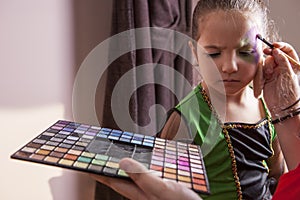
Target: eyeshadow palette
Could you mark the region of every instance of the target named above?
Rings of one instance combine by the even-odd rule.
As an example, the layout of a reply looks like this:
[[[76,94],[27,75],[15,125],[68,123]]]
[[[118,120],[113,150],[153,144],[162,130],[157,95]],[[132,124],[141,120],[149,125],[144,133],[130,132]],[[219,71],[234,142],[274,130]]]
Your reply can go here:
[[[119,169],[119,162],[121,158],[128,157],[133,158],[141,163],[152,172],[164,179],[178,182],[199,193],[206,194],[210,193],[209,185],[201,151],[200,146],[171,140],[167,140],[155,137],[108,128],[105,128],[63,120],[59,120],[28,143],[12,155],[11,158],[28,161],[75,170],[121,178],[129,178],[127,174],[123,170]]]

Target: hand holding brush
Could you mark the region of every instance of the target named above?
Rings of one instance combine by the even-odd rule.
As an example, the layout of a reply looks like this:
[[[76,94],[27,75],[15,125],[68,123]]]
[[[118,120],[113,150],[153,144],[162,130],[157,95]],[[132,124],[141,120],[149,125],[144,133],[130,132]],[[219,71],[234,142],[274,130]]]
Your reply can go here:
[[[300,66],[296,52],[289,44],[285,43],[275,43],[271,44],[259,35],[256,37],[267,44],[270,48],[264,49],[264,52],[267,56],[263,62],[259,63],[259,66],[257,74],[254,80],[254,93],[257,98],[263,90],[263,95],[267,105],[270,111],[275,123],[282,121],[286,116],[298,114],[300,108],[299,104],[300,90],[298,78],[296,73],[300,70]]]

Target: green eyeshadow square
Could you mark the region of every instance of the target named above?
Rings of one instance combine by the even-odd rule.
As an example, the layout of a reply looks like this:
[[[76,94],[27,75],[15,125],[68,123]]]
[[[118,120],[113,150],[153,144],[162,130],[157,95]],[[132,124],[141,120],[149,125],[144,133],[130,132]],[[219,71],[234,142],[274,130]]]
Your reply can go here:
[[[94,159],[92,160],[92,164],[96,165],[105,166],[106,162],[107,161]]]
[[[100,154],[97,154],[95,158],[96,159],[100,160],[104,160],[104,161],[108,160],[109,156]]]
[[[119,169],[118,174],[119,176],[128,177],[128,174],[123,170]]]
[[[82,156],[81,155],[78,159],[79,162],[90,163],[92,159],[87,157]]]

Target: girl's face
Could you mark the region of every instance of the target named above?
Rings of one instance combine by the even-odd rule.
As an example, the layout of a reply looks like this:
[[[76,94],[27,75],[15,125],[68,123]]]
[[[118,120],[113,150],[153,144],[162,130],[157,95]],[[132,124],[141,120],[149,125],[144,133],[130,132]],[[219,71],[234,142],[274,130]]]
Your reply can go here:
[[[218,77],[214,73],[206,73],[211,70],[201,69],[201,67],[208,67],[206,66],[202,66],[200,58],[198,57],[200,69],[202,71],[207,71],[203,75],[204,81],[212,87],[218,90],[218,85],[223,84],[225,89],[226,95],[233,95],[242,91],[253,79],[257,70],[257,65],[261,55],[262,55],[262,48],[261,43],[257,43],[256,36],[259,32],[255,24],[251,18],[247,18],[239,13],[232,11],[217,11],[206,14],[199,22],[200,36],[197,44],[204,48],[206,56],[210,57],[215,64],[220,74]]]

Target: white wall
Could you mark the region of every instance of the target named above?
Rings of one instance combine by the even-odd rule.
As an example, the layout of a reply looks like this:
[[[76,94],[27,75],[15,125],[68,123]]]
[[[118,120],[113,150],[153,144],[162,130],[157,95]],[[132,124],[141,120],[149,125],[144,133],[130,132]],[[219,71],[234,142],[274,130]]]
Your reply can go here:
[[[0,103],[0,118],[1,134],[0,145],[1,149],[0,158],[1,167],[0,178],[0,199],[17,200],[15,199],[71,200],[92,199],[94,182],[85,174],[62,169],[13,160],[9,158],[11,154],[58,119],[72,119],[72,113],[71,104],[73,79],[80,64],[88,53],[98,44],[107,37],[110,30],[111,12],[111,0],[13,0],[0,0]],[[284,1],[284,7],[281,0],[271,0],[272,16],[277,21],[284,39],[289,42],[293,43],[297,50],[300,50],[299,29],[298,22],[300,18],[300,2],[296,0],[290,0]]]
[[[9,159],[9,156],[28,141],[59,119],[65,119],[72,120],[72,90],[74,77],[78,68],[85,57],[95,46],[108,37],[110,29],[111,13],[111,1],[103,0],[91,0],[87,1],[73,0],[0,0],[0,98],[0,118],[1,134],[0,145],[1,149],[0,158],[1,167],[0,178],[0,199],[18,200],[16,199],[72,200],[93,199],[94,191],[94,181],[84,173]]]
[[[298,52],[298,56],[300,53],[300,39],[299,34],[300,28],[299,24],[300,16],[300,1],[298,0],[284,0],[286,1],[278,0],[269,0],[270,10],[270,15],[274,20],[276,23],[283,41],[292,44]]]

